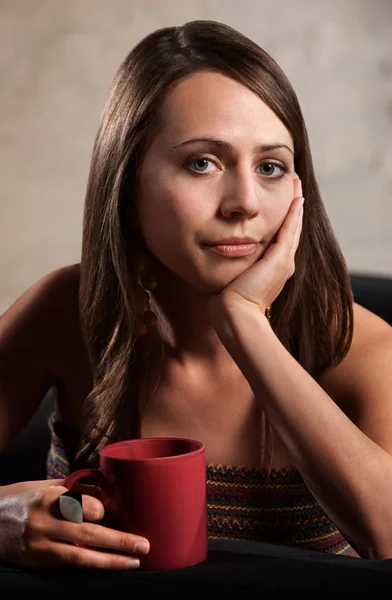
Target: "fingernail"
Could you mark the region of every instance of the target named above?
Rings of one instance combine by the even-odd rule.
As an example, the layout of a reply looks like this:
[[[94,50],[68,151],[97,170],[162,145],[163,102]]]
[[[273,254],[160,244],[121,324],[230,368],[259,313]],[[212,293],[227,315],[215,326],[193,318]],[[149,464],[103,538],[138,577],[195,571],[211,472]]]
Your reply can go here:
[[[126,560],[125,567],[127,569],[136,568],[140,567],[140,560],[136,558],[130,558]]]
[[[301,199],[301,205],[303,205],[305,200],[305,199],[303,196]]]
[[[136,554],[146,555],[149,551],[150,547],[149,543],[146,541],[141,541],[136,544],[135,551]]]

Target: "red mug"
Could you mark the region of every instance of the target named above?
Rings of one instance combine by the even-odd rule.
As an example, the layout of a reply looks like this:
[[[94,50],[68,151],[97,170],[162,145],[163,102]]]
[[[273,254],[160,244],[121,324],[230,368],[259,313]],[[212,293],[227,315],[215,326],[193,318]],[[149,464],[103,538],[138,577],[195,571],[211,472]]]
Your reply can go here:
[[[145,556],[140,557],[140,570],[172,570],[196,565],[207,558],[208,546],[205,448],[201,442],[189,439],[166,437],[127,440],[110,444],[100,450],[100,469],[80,469],[67,477],[64,485],[70,492],[75,484],[87,479],[101,490],[101,496],[105,509],[105,526],[132,533],[145,537],[150,543],[150,552]]]

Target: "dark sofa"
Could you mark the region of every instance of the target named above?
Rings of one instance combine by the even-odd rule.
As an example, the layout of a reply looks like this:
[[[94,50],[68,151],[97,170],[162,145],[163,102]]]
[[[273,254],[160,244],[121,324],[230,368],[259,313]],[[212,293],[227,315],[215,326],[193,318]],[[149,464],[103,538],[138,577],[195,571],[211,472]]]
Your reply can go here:
[[[53,404],[53,390],[49,389],[43,400],[41,405],[31,421],[17,437],[11,445],[0,457],[0,485],[5,485],[19,481],[45,479],[46,475],[45,468],[46,456],[48,451],[50,440],[47,420]],[[352,273],[351,277],[352,287],[355,301],[378,315],[392,326],[392,278],[357,274]]]

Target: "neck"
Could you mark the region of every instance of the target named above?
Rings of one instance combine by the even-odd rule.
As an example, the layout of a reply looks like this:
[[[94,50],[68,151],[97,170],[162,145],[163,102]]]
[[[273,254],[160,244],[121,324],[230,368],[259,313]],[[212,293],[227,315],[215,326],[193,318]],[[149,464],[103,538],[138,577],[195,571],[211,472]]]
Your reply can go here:
[[[159,332],[162,339],[167,360],[178,365],[185,370],[190,369],[203,371],[208,370],[215,374],[226,372],[237,368],[231,356],[219,338],[209,319],[207,307],[211,299],[211,294],[201,292],[164,267],[161,263],[155,261],[154,268],[154,276],[157,281],[157,286],[151,296],[151,309],[157,317]]]

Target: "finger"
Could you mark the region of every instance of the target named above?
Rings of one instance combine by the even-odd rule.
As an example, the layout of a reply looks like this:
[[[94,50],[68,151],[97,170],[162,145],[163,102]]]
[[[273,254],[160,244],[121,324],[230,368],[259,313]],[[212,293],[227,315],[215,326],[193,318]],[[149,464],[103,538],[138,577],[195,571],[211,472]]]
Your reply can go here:
[[[82,500],[83,516],[85,521],[99,521],[103,519],[105,511],[102,501],[102,492],[100,488],[95,485],[89,485],[76,483],[76,484],[72,486],[72,492],[78,492],[82,495],[81,502]]]
[[[285,219],[278,232],[276,242],[282,250],[288,251],[292,248],[293,242],[294,237],[296,232],[302,209],[303,201],[302,197],[296,197],[292,202],[288,212]]]
[[[99,499],[89,495],[83,495],[82,497],[83,517],[84,521],[91,521],[89,522],[101,521],[104,517],[105,511],[104,507],[102,503]]]
[[[51,536],[57,540],[66,541],[75,544],[96,548],[108,549],[128,554],[146,555],[149,550],[149,543],[147,539],[137,535],[108,528],[98,524],[85,522],[78,524],[60,520],[56,520],[54,528],[52,523],[52,529],[56,534]]]
[[[76,568],[97,569],[114,570],[137,569],[140,565],[140,561],[138,557],[134,556],[126,556],[119,554],[104,552],[88,548],[81,548],[55,541],[50,543],[47,549],[40,549],[36,547],[35,551],[39,552],[40,556],[38,568],[41,564],[44,568],[54,568],[63,567]]]
[[[302,187],[302,183],[298,175],[296,174],[295,173],[294,180],[294,198],[301,197],[303,194]]]
[[[51,487],[58,486],[63,486],[65,481],[64,477],[63,479],[50,479],[46,480],[38,481],[35,483],[39,483],[45,486]]]
[[[303,224],[303,218],[304,210],[302,205],[302,207],[299,216],[297,226],[297,228],[295,232],[293,240],[292,251],[295,253],[298,247],[300,238],[302,232]]]
[[[104,518],[105,510],[103,505],[99,498],[89,495],[83,494],[81,497],[82,509],[83,521],[88,521],[92,522],[96,521],[100,521]]]
[[[104,515],[104,507],[101,501],[96,497],[90,494],[90,489],[88,494],[83,494],[81,498],[82,502],[83,518],[86,521],[99,521],[103,519]],[[63,519],[59,504],[61,496],[69,492],[66,487],[60,486],[56,486],[52,491],[48,491],[43,501],[44,506],[55,519]],[[81,489],[91,488],[91,492],[93,492],[93,486],[81,486]]]
[[[36,480],[32,481],[20,482],[12,484],[14,489],[19,492],[32,491],[40,490],[44,491],[48,488],[59,489],[59,486],[63,486],[65,479],[52,479],[50,480]],[[61,488],[64,490],[66,488]]]

